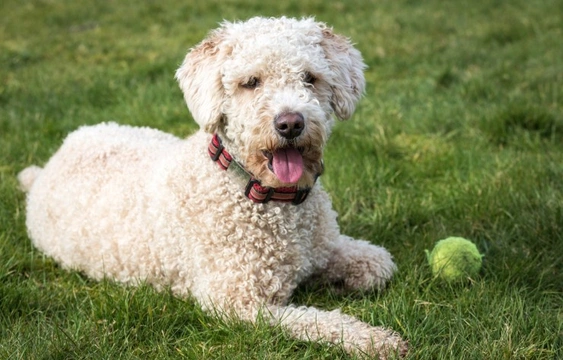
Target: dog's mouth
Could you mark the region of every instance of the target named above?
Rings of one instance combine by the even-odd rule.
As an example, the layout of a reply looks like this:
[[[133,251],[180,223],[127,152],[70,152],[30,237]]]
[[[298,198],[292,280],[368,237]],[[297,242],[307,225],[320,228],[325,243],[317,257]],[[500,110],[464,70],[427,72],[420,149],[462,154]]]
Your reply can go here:
[[[298,182],[304,171],[304,165],[303,156],[304,148],[300,147],[289,146],[287,147],[279,148],[272,151],[263,150],[263,154],[268,160],[268,168],[282,183],[294,184]]]

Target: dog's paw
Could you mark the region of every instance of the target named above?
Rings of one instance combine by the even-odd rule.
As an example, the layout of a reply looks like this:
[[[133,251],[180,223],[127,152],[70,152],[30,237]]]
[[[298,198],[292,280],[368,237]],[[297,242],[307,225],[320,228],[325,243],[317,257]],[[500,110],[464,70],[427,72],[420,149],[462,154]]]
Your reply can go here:
[[[392,277],[396,270],[396,266],[390,253],[385,249],[381,247],[373,245],[365,241],[353,240],[347,247],[347,251],[342,254],[345,256],[344,276],[343,280],[345,289],[354,290],[368,290],[374,288],[379,290],[384,288],[387,283]]]
[[[370,330],[358,334],[358,338],[349,343],[344,346],[346,351],[360,358],[372,359],[375,358],[381,360],[400,359],[407,355],[408,349],[408,343],[397,333],[388,329],[380,327],[370,327]]]

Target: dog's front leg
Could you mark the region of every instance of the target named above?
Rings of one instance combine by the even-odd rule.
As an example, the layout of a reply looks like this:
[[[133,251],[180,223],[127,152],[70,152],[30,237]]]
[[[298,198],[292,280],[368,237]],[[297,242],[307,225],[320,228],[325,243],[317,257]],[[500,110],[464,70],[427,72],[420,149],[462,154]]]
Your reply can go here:
[[[363,240],[357,240],[345,235],[341,234],[337,221],[337,213],[333,210],[328,196],[323,190],[315,195],[322,201],[317,202],[318,207],[313,209],[313,213],[318,214],[315,225],[315,234],[312,241],[315,247],[313,259],[316,263],[312,280],[317,281],[343,284],[345,289],[358,290],[382,289],[391,278],[396,269],[391,255],[387,250]],[[321,252],[324,256],[318,256]]]
[[[312,307],[302,306],[298,307],[291,305],[287,306],[270,304],[254,305],[240,307],[241,304],[231,304],[218,310],[214,314],[228,318],[236,318],[254,323],[260,318],[273,326],[279,326],[294,338],[305,341],[323,342],[332,345],[341,346],[347,353],[372,358],[376,357],[381,360],[398,358],[404,356],[407,351],[407,344],[398,333],[383,327],[372,326],[353,317],[342,313],[338,310],[325,311]]]
[[[350,237],[340,234],[333,244],[327,267],[320,274],[323,280],[333,283],[341,282],[346,289],[357,290],[382,289],[391,278],[396,269],[396,267],[389,252],[383,248],[362,240],[356,240]]]
[[[393,358],[405,355],[407,348],[406,342],[394,331],[381,327],[374,327],[351,316],[343,314],[339,310],[325,311],[310,307],[281,306],[271,305],[264,312],[263,316],[269,316],[272,324],[279,324],[295,338],[308,341],[319,341],[342,346],[349,353],[359,355],[366,355],[370,358],[375,356],[379,359]]]

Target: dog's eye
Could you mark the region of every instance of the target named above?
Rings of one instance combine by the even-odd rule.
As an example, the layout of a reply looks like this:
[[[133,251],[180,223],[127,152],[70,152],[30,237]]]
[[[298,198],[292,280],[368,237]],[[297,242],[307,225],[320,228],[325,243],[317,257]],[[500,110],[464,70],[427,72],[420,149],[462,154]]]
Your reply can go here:
[[[248,89],[255,89],[260,85],[260,81],[258,78],[254,77],[250,77],[247,82],[241,84],[242,87]]]
[[[314,75],[309,72],[305,72],[303,75],[303,82],[307,84],[313,85],[317,79],[316,78]]]

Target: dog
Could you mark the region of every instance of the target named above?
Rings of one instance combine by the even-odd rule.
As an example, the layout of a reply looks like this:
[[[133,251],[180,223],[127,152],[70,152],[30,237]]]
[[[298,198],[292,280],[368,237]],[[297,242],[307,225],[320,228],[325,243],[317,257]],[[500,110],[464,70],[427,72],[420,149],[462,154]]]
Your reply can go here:
[[[338,310],[329,311],[287,304],[296,286],[310,278],[326,283],[337,283],[349,290],[383,289],[397,268],[386,249],[341,234],[329,197],[318,180],[323,171],[323,150],[336,120],[349,119],[365,90],[364,65],[360,52],[345,38],[314,19],[271,18],[255,17],[243,22],[225,22],[189,51],[176,75],[188,107],[200,129],[185,140],[153,129],[126,126],[110,123],[82,127],[70,134],[44,167],[30,166],[18,175],[21,186],[27,193],[26,226],[34,245],[65,268],[78,270],[95,279],[110,278],[126,284],[150,283],[159,289],[168,288],[177,296],[194,298],[204,309],[226,317],[232,316],[252,322],[262,319],[281,326],[297,339],[341,345],[350,354],[377,356],[382,359],[406,353],[407,343],[394,331],[363,322]]]

